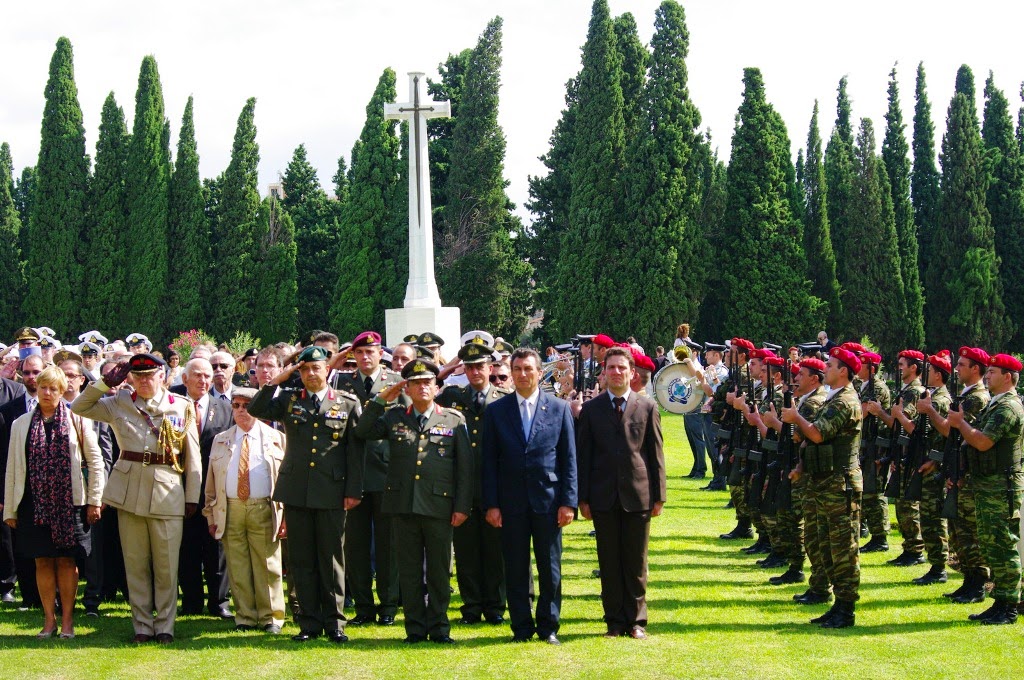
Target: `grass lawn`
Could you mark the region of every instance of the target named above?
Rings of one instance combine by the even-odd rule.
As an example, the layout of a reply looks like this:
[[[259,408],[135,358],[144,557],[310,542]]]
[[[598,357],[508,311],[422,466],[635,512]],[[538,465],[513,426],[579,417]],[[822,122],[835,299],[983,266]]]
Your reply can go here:
[[[734,678],[972,678],[1017,677],[1024,671],[1024,625],[985,628],[965,620],[984,605],[953,605],[940,595],[959,586],[958,573],[949,584],[927,587],[911,586],[908,580],[925,572],[928,566],[901,569],[883,564],[898,551],[899,537],[890,537],[891,552],[864,556],[862,596],[855,628],[827,632],[805,622],[827,608],[795,605],[790,598],[805,586],[774,587],[767,584],[768,573],[737,550],[744,545],[716,539],[734,525],[726,494],[698,491],[704,483],[682,479],[691,462],[680,416],[664,416],[670,499],[662,516],[653,522],[650,551],[649,640],[604,639],[598,580],[590,577],[597,560],[588,522],[574,523],[565,533],[561,648],[535,642],[525,645],[509,645],[510,629],[480,624],[469,627],[452,625],[458,644],[449,649],[426,643],[410,648],[402,644],[401,616],[396,627],[349,628],[351,642],[341,647],[320,640],[299,646],[287,638],[297,630],[289,622],[282,636],[233,632],[230,624],[204,617],[179,617],[173,647],[133,646],[127,604],[104,605],[102,619],[87,619],[78,611],[75,640],[38,642],[31,637],[42,627],[40,612],[21,613],[8,606],[0,613],[0,658],[3,677],[133,678],[454,677],[576,677],[599,678],[653,677]],[[458,597],[453,595],[450,617],[458,619]]]

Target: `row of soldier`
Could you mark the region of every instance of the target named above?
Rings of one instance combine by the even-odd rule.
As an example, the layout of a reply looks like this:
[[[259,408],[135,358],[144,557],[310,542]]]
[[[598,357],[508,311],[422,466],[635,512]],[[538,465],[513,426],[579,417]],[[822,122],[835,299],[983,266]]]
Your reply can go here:
[[[467,334],[455,360],[435,362],[440,339],[430,333],[408,339],[388,352],[392,368],[386,367],[380,335],[367,331],[342,347],[331,333],[313,332],[294,355],[275,345],[245,355],[237,375],[232,355],[197,348],[182,369],[180,385],[164,390],[172,374],[146,338],[135,333],[121,349],[92,332],[79,347],[55,354],[66,404],[89,425],[84,437],[67,433],[85,460],[97,439],[106,438],[102,512],[89,501],[88,523],[120,538],[126,574],[118,583],[116,562],[103,565],[98,587],[86,587],[108,597],[114,588],[127,592],[137,641],[173,642],[179,579],[183,614],[202,612],[204,575],[208,613],[235,621],[236,629],[280,632],[284,617],[284,563],[300,642],[322,635],[335,642],[346,641],[345,625],[392,625],[402,604],[408,641],[451,642],[447,617],[449,569],[453,543],[464,624],[503,622],[507,599],[515,642],[536,635],[557,645],[561,527],[572,521],[577,506],[575,422],[588,422],[582,397],[562,406],[538,391],[542,361],[532,350],[510,351],[483,331]],[[524,423],[519,463],[553,432],[564,431],[550,443],[559,472],[544,472],[541,525],[551,520],[551,530],[525,527],[527,545],[541,541],[558,556],[541,568],[536,622],[532,617],[516,559],[516,587],[504,576],[504,544],[515,531],[517,511],[502,518],[506,480],[495,481],[488,495],[482,461],[485,408],[512,393],[512,368],[520,402],[532,392],[534,412]],[[617,415],[644,429],[637,442],[651,475],[632,501],[614,501],[613,506],[628,505],[643,527],[664,503],[664,467],[657,410],[649,400],[631,400]],[[634,585],[626,598],[619,573],[606,575],[617,586],[603,588],[610,634],[643,637],[646,615],[642,593],[646,583],[646,532],[628,532],[630,551],[643,553],[643,569],[630,559]],[[607,393],[629,399],[642,364],[648,380],[650,359],[618,348]],[[45,333],[21,328],[16,368],[26,389],[50,358],[37,349]],[[588,439],[584,462],[607,455],[608,432]],[[594,522],[615,529],[602,498],[593,500]],[[17,538],[19,505],[6,504],[5,519]],[[55,634],[56,624],[43,596],[46,619],[40,638]],[[609,552],[613,530],[605,529],[598,540],[599,557]],[[32,418],[33,398],[19,395],[20,413]],[[580,512],[590,519],[589,493],[580,488]],[[566,414],[561,429],[544,423],[550,414]],[[24,598],[32,575],[19,569],[18,579]],[[346,593],[353,600],[356,616],[344,617]],[[615,342],[598,335],[601,358]],[[599,474],[580,476],[606,483],[607,462]],[[106,351],[107,361],[85,365],[98,351]],[[97,615],[99,599],[86,601],[87,614]],[[102,473],[82,476],[92,491]],[[505,451],[500,440],[489,443],[490,451]],[[31,486],[24,478],[13,480],[18,490]],[[228,611],[228,582],[236,611]],[[517,477],[537,474],[527,466]],[[404,477],[429,483],[403,484]]]
[[[968,618],[987,624],[1015,623],[1021,591],[1021,563],[1017,547],[1024,475],[1021,470],[1024,411],[1016,390],[1022,363],[1008,354],[990,355],[981,348],[962,347],[955,358],[946,350],[930,356],[910,348],[897,354],[895,395],[881,377],[882,357],[857,343],[845,343],[824,353],[825,342],[799,347],[786,359],[741,337],[720,345],[707,343],[705,358],[711,370],[699,375],[709,398],[714,434],[708,440],[715,475],[707,490],[728,488],[738,524],[723,539],[758,538],[745,552],[768,555],[757,563],[764,568],[787,567],[783,573],[768,579],[773,586],[805,582],[805,559],[811,564],[807,590],[793,598],[798,604],[823,604],[836,598],[830,610],[810,621],[828,629],[854,626],[860,582],[860,552],[888,551],[889,500],[893,499],[904,551],[888,564],[907,567],[928,562],[931,568],[912,582],[924,586],[947,582],[951,543],[964,582],[946,597],[959,604],[981,603],[986,598],[986,582],[993,581],[991,607]],[[864,546],[858,544],[866,529],[872,536]],[[796,356],[802,349],[812,356]]]

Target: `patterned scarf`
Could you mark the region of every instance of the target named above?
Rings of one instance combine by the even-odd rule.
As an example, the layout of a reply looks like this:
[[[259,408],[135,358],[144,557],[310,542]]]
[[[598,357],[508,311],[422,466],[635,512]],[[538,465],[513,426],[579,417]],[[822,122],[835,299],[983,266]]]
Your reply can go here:
[[[49,526],[54,545],[58,548],[70,548],[75,546],[75,532],[70,459],[69,418],[67,406],[61,401],[55,413],[52,436],[48,444],[42,411],[37,406],[32,415],[27,445],[28,480],[34,501],[34,525]]]

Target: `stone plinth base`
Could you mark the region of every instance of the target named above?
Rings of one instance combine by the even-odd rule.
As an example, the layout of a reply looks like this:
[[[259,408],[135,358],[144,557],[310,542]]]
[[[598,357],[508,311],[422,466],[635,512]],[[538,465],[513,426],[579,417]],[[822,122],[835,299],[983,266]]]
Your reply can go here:
[[[401,343],[405,336],[414,333],[419,334],[429,331],[438,335],[446,342],[440,353],[449,359],[457,352],[461,336],[460,309],[453,307],[436,307],[434,308],[403,308],[386,310],[386,333],[385,342],[389,348]]]

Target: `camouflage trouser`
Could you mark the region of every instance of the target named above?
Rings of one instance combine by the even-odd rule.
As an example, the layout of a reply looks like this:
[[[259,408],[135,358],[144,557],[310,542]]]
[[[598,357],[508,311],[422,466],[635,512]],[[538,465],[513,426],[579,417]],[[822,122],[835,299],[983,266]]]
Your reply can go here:
[[[919,503],[915,501],[908,501],[898,498],[895,502],[896,517],[900,532],[903,538],[902,548],[906,552],[920,554],[924,549],[924,543],[921,533],[921,523]]]
[[[859,523],[861,496],[863,488],[862,473],[858,467],[845,474],[841,473],[811,475],[807,480],[805,498],[810,499],[816,514],[815,526],[817,535],[818,548],[828,580],[832,584],[837,600],[854,601],[859,599],[860,570],[859,559]],[[847,495],[847,479],[852,487],[851,495]]]
[[[824,518],[819,518],[818,510],[813,493],[809,487],[808,475],[802,475],[801,480],[803,491],[800,505],[804,523],[803,535],[806,554],[810,567],[810,575],[808,579],[809,590],[817,594],[827,594],[831,592],[831,587],[825,566],[824,552],[827,548],[827,544],[821,541],[819,535],[819,522],[824,522]]]
[[[945,568],[948,558],[948,545],[947,522],[941,516],[945,480],[941,473],[926,476],[922,481],[922,499],[920,503],[920,518],[923,541],[929,563],[934,566]]]
[[[746,501],[745,490],[745,486],[742,484],[729,487],[730,497],[734,507],[737,521],[739,523],[746,521],[750,521],[751,518],[749,509]]]
[[[970,570],[974,569],[983,571],[985,576],[989,578],[989,571],[982,554],[978,539],[975,496],[973,486],[967,477],[968,481],[961,487],[958,493],[958,518],[953,524],[950,534],[950,543],[957,556],[961,572],[966,574]]]
[[[759,507],[749,504],[749,498],[752,476],[745,478],[742,488],[743,499],[752,523],[755,527],[760,537],[769,538],[770,534],[764,518]]]
[[[788,559],[790,567],[794,569],[802,569],[804,564],[803,519],[804,486],[806,482],[802,481],[792,484],[792,506],[790,510],[778,510],[775,519],[777,540],[776,550]]]
[[[872,537],[886,537],[890,529],[890,525],[888,509],[888,499],[881,493],[863,494],[862,509],[863,516],[866,521]]]
[[[1003,475],[979,476],[973,475],[970,482],[974,489],[977,512],[977,528],[980,547],[986,562],[990,568],[994,584],[993,597],[1000,600],[1018,602],[1021,594],[1021,559],[1017,549],[1020,509],[1023,496],[1019,476],[1010,502],[1007,498],[1006,479]],[[1009,512],[1012,504],[1013,512]]]

